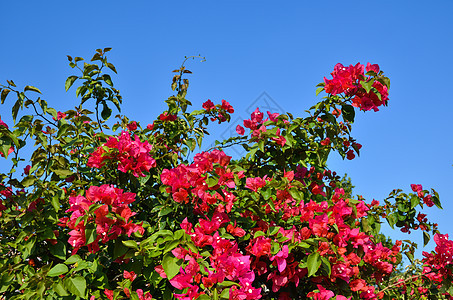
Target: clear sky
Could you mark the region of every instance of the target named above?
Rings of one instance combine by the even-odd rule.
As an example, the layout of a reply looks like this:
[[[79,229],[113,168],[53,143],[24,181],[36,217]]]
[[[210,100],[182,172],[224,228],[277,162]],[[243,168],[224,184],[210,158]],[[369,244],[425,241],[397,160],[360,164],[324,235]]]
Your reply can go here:
[[[358,113],[352,135],[363,145],[360,159],[344,161],[335,156],[330,162],[330,168],[349,175],[358,193],[370,201],[374,198],[381,201],[394,187],[410,191],[410,183],[420,183],[439,192],[445,210],[427,209],[428,217],[439,223],[440,231],[453,233],[453,200],[449,190],[453,176],[453,134],[451,128],[453,107],[450,78],[453,67],[453,1],[394,1],[240,1],[1,1],[0,81],[13,80],[19,85],[33,85],[40,88],[49,104],[62,111],[78,105],[74,88],[65,94],[64,85],[65,78],[75,72],[68,65],[66,54],[90,58],[96,48],[113,47],[109,60],[115,64],[119,74],[113,77],[115,87],[121,90],[124,100],[123,113],[142,123],[142,127],[152,122],[165,107],[164,101],[170,94],[171,71],[180,65],[185,56],[202,54],[207,62],[190,61],[186,65],[192,72],[188,97],[197,109],[209,98],[216,104],[225,99],[235,107],[237,118],[245,118],[250,105],[264,92],[284,110],[300,116],[316,102],[315,85],[331,72],[335,64],[378,63],[391,80],[389,105],[378,112]],[[8,123],[11,104],[0,106],[0,116]],[[396,238],[410,238],[421,244],[421,236],[419,232],[408,236],[392,235]],[[225,127],[211,127],[211,134],[219,136],[225,133]]]

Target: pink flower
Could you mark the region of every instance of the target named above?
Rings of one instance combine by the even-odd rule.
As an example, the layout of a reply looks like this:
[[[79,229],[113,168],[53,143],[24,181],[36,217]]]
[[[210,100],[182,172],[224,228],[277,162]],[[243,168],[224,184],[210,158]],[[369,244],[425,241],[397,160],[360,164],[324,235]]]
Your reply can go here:
[[[264,187],[266,184],[265,180],[259,177],[254,177],[256,178],[247,178],[245,187],[250,189],[256,192],[259,190],[257,189]]]
[[[2,126],[6,127],[7,130],[9,128],[8,125],[1,120],[1,116],[0,118],[0,126]]]
[[[123,276],[126,279],[128,279],[132,282],[137,276],[134,271],[129,272],[125,270],[124,269]]]
[[[105,288],[104,293],[107,297],[109,300],[113,300],[113,293],[115,293],[111,290],[106,289]]]
[[[66,114],[59,111],[57,113],[57,119],[60,120],[65,118],[66,116]]]
[[[288,245],[284,245],[281,251],[279,251],[276,255],[271,257],[270,260],[272,261],[276,260],[279,272],[281,273],[285,270],[286,266],[286,259],[288,256]]]
[[[277,117],[279,116],[279,113],[270,113],[268,110],[267,113],[269,117],[269,118],[272,122],[276,122],[278,121]]]
[[[245,130],[242,126],[238,125],[237,124],[236,131],[239,135],[244,135],[245,131]]]
[[[318,284],[317,286],[319,291],[320,292],[311,292],[307,294],[307,297],[313,297],[313,299],[318,300],[327,300],[332,298],[336,295],[331,291],[326,289],[322,286]]]
[[[260,111],[258,107],[257,107],[255,111],[253,113],[252,111],[251,117],[251,121],[255,123],[261,123],[263,119],[264,114],[261,112]]]
[[[376,73],[377,74],[379,73],[380,69],[379,65],[377,64],[372,64],[368,62],[366,67],[366,71],[368,72],[372,71]]]

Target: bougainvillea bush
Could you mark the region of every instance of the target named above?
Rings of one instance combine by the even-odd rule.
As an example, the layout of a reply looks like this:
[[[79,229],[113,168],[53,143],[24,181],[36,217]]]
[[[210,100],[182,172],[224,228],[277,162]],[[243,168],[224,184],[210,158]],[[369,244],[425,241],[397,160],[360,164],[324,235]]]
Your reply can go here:
[[[76,74],[66,79],[66,89],[76,93],[78,106],[65,112],[49,107],[38,88],[31,86],[20,88],[11,80],[0,86],[3,115],[12,106],[12,124],[0,121],[0,151],[4,172],[0,176],[0,299],[219,299],[451,299],[453,242],[419,211],[425,206],[441,206],[436,192],[415,184],[403,190],[393,190],[386,199],[368,201],[351,193],[351,182],[326,166],[328,156],[333,152],[348,160],[356,159],[363,146],[350,135],[356,111],[373,113],[388,105],[390,81],[376,64],[336,65],[331,75],[318,85],[319,102],[301,117],[256,109],[236,130],[237,135],[206,151],[199,151],[209,123],[227,123],[235,110],[228,101],[203,99],[193,104],[186,99],[189,72],[183,65],[176,70],[171,84],[175,94],[167,99],[168,109],[145,125],[120,114],[122,99],[108,72],[117,73],[114,65],[107,60],[107,49],[97,50],[90,62],[68,56],[69,64]],[[420,231],[426,244],[432,236],[436,244],[435,252],[423,253],[421,261],[413,257],[415,245],[408,240],[393,242],[379,231],[382,221],[403,232]],[[246,150],[246,156],[235,159],[226,154],[229,147],[239,145]]]

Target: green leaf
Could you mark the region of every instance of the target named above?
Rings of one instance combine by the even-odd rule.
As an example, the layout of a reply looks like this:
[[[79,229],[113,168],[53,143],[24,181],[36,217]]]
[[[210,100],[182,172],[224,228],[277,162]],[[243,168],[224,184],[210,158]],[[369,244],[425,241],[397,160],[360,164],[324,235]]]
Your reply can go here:
[[[71,86],[72,86],[75,81],[76,80],[80,77],[74,75],[69,77],[68,77],[65,83],[65,91],[68,91]]]
[[[348,122],[353,123],[355,118],[355,111],[353,106],[349,105],[342,105],[342,109],[343,119]]]
[[[208,187],[211,188],[217,185],[219,180],[219,178],[213,177],[209,177],[207,180]]]
[[[86,243],[87,245],[90,244],[95,241],[95,240],[97,236],[96,232],[96,228],[94,225],[90,224],[89,223],[86,227],[85,231]]]
[[[40,90],[37,88],[33,86],[25,86],[24,91],[24,92],[27,91],[32,91],[36,92],[40,94],[42,94]]]
[[[162,266],[167,276],[168,280],[170,280],[178,274],[180,270],[180,268],[182,261],[172,255],[172,254],[168,253],[163,257]]]
[[[1,93],[1,104],[4,104],[6,98],[10,91],[9,89],[3,89]]]
[[[364,89],[365,89],[367,93],[369,93],[371,89],[374,82],[374,79],[371,79],[371,80],[367,82],[365,81],[360,81],[360,83]]]
[[[59,178],[65,178],[73,174],[73,172],[69,170],[63,169],[53,169],[52,171],[59,176],[61,177]]]
[[[432,200],[435,205],[440,209],[443,209],[440,202],[438,195],[436,196],[435,194],[433,197],[432,195]]]
[[[324,266],[324,269],[326,269],[328,277],[330,277],[331,273],[331,265],[329,261],[326,257],[321,257],[323,266]]]
[[[138,249],[138,246],[136,241],[132,240],[125,240],[127,241],[122,241],[123,245],[125,245],[127,247],[135,249]]]
[[[63,263],[70,265],[68,264],[73,264],[82,260],[80,256],[76,254],[71,256]]]
[[[415,195],[413,195],[410,200],[411,200],[411,209],[415,208],[420,202],[420,198]]]
[[[62,297],[66,296],[70,296],[69,295],[64,287],[62,282],[61,281],[57,283],[54,283],[52,287],[52,288],[58,295]]]
[[[423,236],[424,246],[426,246],[430,240],[430,235],[425,231],[423,231]]]
[[[159,217],[165,216],[166,215],[172,212],[174,210],[170,207],[167,207],[163,208],[163,209],[159,211],[158,216]]]
[[[394,214],[392,214],[388,216],[387,215],[386,219],[391,228],[394,229],[394,225],[395,225],[397,221],[396,219],[396,215]]]
[[[292,198],[294,198],[296,200],[302,200],[303,196],[303,193],[299,193],[301,192],[296,188],[292,189],[294,188],[288,190]]]
[[[86,289],[86,281],[84,277],[80,276],[75,276],[77,277],[73,277],[67,278],[64,282],[64,284],[68,291],[75,295],[80,297],[84,299],[86,299],[85,295]]]
[[[320,92],[321,93],[324,89],[324,87],[320,87],[316,89],[316,96],[318,96]]]
[[[322,262],[320,255],[318,252],[312,252],[308,257],[307,261],[308,275],[309,277],[315,274],[318,270]]]
[[[102,77],[105,82],[109,85],[113,87],[113,83],[111,79],[110,75],[106,74],[105,73]]]
[[[114,65],[110,63],[106,63],[106,66],[112,70],[113,72],[117,73],[116,69]]]
[[[21,182],[24,187],[27,187],[33,184],[36,180],[36,178],[34,176],[30,175],[26,177],[21,181],[23,182]]]
[[[64,274],[69,270],[67,266],[61,263],[56,265],[51,269],[50,270],[47,275],[51,277],[55,277]]]

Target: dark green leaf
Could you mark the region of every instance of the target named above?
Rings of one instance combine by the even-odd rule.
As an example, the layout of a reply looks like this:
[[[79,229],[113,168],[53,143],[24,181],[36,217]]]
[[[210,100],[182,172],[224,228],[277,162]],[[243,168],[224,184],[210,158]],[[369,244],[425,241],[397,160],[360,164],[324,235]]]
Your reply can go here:
[[[430,240],[430,235],[425,231],[423,231],[423,236],[424,246],[426,246]]]
[[[113,83],[111,79],[110,75],[106,74],[105,73],[102,77],[105,82],[109,85],[113,87]]]
[[[117,73],[116,69],[114,65],[110,63],[106,63],[106,66],[112,70],[113,72]]]
[[[342,112],[344,120],[349,122],[352,123],[354,122],[355,116],[355,111],[353,106],[349,105],[342,105]]]
[[[50,245],[49,248],[51,254],[60,259],[65,260],[66,258],[66,243],[64,243],[61,241],[56,241],[58,242],[54,245]]]
[[[106,120],[111,116],[112,112],[112,111],[105,103],[103,106],[103,109],[101,113],[101,117],[105,120]]]
[[[1,93],[1,104],[3,104],[4,103],[7,96],[10,91],[9,89],[3,89]]]
[[[90,244],[95,241],[95,240],[97,236],[96,232],[96,228],[94,225],[88,224],[86,227],[85,231],[86,243],[87,245]]]

